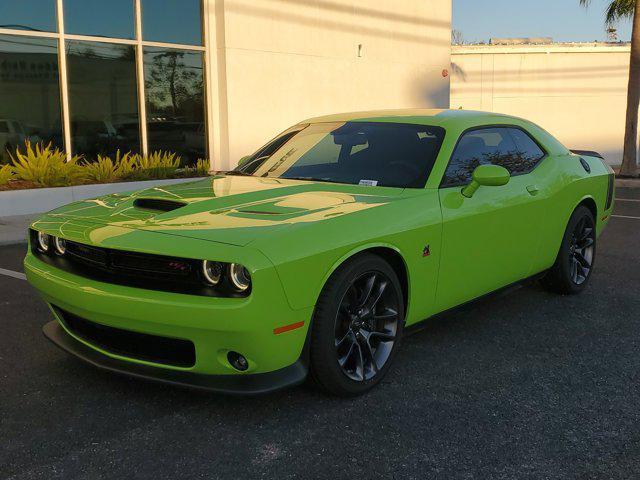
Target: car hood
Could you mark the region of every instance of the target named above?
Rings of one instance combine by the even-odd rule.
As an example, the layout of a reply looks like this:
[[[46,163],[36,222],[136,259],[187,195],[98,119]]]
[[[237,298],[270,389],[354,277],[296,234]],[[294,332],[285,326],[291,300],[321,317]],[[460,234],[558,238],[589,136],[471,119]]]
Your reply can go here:
[[[295,228],[384,205],[402,196],[403,189],[339,184],[295,180],[222,175],[208,178],[198,181],[151,188],[131,193],[112,194],[94,199],[76,202],[50,212],[48,216],[80,220],[84,223],[151,231],[241,246],[247,245],[257,238],[285,228]]]

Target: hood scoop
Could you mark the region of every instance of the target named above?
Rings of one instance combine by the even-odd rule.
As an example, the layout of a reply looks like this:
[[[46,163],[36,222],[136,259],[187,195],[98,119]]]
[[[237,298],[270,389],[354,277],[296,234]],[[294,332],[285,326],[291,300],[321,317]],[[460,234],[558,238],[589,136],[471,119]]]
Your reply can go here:
[[[140,209],[158,211],[163,212],[167,212],[179,209],[187,205],[188,204],[184,202],[166,199],[150,198],[138,198],[134,200],[133,205],[136,208]]]

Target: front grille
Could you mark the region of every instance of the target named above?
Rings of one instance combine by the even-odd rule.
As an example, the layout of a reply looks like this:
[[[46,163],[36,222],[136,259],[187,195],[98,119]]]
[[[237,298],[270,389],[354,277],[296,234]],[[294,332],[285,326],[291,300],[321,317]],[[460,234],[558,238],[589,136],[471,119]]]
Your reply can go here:
[[[195,347],[191,341],[141,333],[112,327],[92,322],[57,307],[53,306],[56,313],[64,325],[71,333],[93,345],[110,353],[127,357],[166,365],[182,367],[191,367],[195,365]]]
[[[218,297],[243,297],[249,293],[235,293],[224,282],[217,288],[210,286],[204,282],[201,276],[201,260],[183,258],[141,253],[97,247],[66,240],[66,255],[46,254],[38,250],[35,231],[31,229],[31,252],[40,260],[54,267],[73,274],[102,282],[151,290],[194,295]]]
[[[104,269],[109,272],[148,278],[157,278],[157,274],[161,274],[165,277],[189,277],[194,269],[194,260],[122,251],[94,247],[67,240],[66,244],[67,254],[75,261],[87,265]]]

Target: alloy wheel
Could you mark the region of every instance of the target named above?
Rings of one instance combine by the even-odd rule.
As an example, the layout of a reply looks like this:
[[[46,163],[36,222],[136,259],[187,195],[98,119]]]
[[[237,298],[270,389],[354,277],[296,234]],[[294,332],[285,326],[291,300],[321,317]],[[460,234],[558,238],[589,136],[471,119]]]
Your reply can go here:
[[[355,381],[364,381],[372,379],[385,366],[392,352],[398,330],[399,314],[398,293],[389,278],[381,272],[369,272],[361,275],[352,283],[343,296],[336,316],[335,327],[335,344],[338,363],[345,375]]]
[[[592,268],[594,254],[595,232],[593,223],[589,217],[583,216],[577,223],[572,234],[569,249],[570,272],[572,281],[577,285],[584,283],[588,277]]]

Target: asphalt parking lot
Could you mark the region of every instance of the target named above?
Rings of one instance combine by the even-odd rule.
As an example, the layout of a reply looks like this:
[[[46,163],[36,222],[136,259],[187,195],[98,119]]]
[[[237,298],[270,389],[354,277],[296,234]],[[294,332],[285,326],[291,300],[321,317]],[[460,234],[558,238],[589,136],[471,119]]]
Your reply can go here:
[[[367,396],[348,400],[329,398],[307,386],[257,398],[225,397],[137,381],[98,371],[59,351],[42,336],[41,327],[51,319],[47,308],[25,281],[0,274],[0,478],[259,478],[465,478],[493,479],[534,478],[639,478],[640,470],[640,189],[618,189],[616,197],[635,201],[617,201],[615,215],[599,242],[595,271],[589,289],[581,296],[565,297],[550,295],[534,284],[486,300],[460,312],[431,321],[424,330],[406,339],[389,378]],[[0,268],[20,272],[24,245],[0,247]]]

